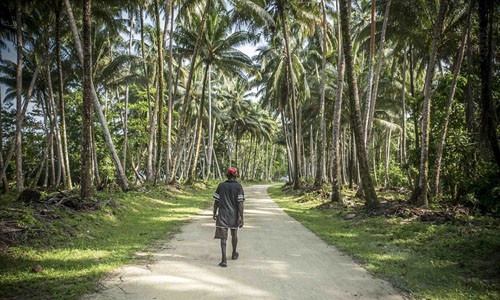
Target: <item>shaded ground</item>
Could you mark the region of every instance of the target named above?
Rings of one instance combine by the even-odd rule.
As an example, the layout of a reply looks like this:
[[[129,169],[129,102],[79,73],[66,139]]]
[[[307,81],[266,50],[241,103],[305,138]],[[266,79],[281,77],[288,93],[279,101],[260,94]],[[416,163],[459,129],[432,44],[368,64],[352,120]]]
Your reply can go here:
[[[369,273],[332,247],[327,245],[315,235],[282,211],[269,197],[266,191],[268,186],[259,185],[244,189],[247,197],[245,227],[241,230],[239,247],[240,257],[237,261],[228,260],[228,268],[221,268],[217,265],[220,260],[220,250],[218,240],[213,240],[214,224],[209,210],[196,217],[194,221],[184,227],[182,231],[164,245],[162,250],[151,255],[157,260],[154,264],[129,266],[120,269],[109,279],[102,283],[104,288],[100,293],[84,297],[84,299],[403,299],[400,293],[386,282],[372,277]]]

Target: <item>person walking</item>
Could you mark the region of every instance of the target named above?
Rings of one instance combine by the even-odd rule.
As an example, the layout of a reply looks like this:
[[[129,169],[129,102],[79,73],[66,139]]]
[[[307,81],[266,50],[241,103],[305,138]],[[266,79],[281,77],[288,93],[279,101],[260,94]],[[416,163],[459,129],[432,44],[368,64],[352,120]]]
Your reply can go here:
[[[238,228],[242,228],[244,223],[243,215],[245,198],[243,189],[240,183],[236,181],[238,174],[237,168],[228,168],[226,174],[228,179],[226,181],[219,184],[214,194],[213,213],[213,219],[216,220],[216,224],[215,239],[221,239],[221,245],[222,259],[218,266],[227,267],[226,247],[229,228],[231,232],[232,242],[232,259],[237,260],[239,256],[237,249],[238,238],[237,234]]]

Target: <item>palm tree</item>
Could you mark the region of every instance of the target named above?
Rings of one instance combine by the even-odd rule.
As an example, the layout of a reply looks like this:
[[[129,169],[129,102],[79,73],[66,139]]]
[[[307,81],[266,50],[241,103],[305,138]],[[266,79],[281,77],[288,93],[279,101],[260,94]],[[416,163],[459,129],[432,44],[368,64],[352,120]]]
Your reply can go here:
[[[97,112],[98,118],[102,127],[106,143],[110,152],[113,161],[118,173],[119,178],[119,183],[121,187],[124,191],[128,190],[128,181],[121,164],[120,158],[119,158],[117,153],[105,118],[101,108],[99,100],[92,81],[90,81],[91,88],[91,92],[93,103],[94,108]],[[83,65],[84,56],[75,20],[73,14],[71,5],[69,0],[64,0],[73,37],[75,47],[78,54],[78,57],[82,65]],[[84,3],[87,5],[87,2]]]
[[[435,162],[435,166],[434,175],[431,182],[431,196],[435,197],[439,194],[440,176],[440,172],[443,153],[447,133],[448,125],[448,121],[451,114],[452,103],[454,96],[463,59],[467,42],[469,31],[470,25],[470,18],[472,10],[472,1],[469,6],[469,10],[467,14],[467,21],[462,35],[461,46],[459,47],[457,59],[454,64],[453,75],[445,111],[444,123],[442,127],[438,143],[438,147]]]
[[[22,127],[21,123],[22,115],[22,80],[23,46],[22,21],[22,7],[21,0],[16,0],[16,19],[17,41],[17,65],[16,80],[17,98],[16,107],[17,111],[16,120],[16,136],[15,140],[16,158],[16,189],[18,193],[22,192],[24,189],[24,176],[22,162],[23,164],[22,155]]]
[[[83,88],[82,128],[82,146],[81,157],[82,163],[80,184],[81,186],[81,198],[85,200],[92,198],[92,177],[91,173],[92,159],[92,136],[91,132],[93,116],[92,103],[92,83],[91,32],[91,0],[84,0],[83,5],[83,53],[83,75],[84,79]]]
[[[411,197],[412,201],[426,207],[428,206],[427,186],[428,174],[428,153],[429,147],[430,125],[431,99],[431,91],[432,79],[434,76],[434,72],[439,40],[440,40],[444,17],[447,5],[447,0],[440,0],[439,9],[435,30],[432,42],[431,52],[427,68],[424,86],[424,100],[422,114],[422,129],[421,150],[419,176],[419,180],[415,188]]]
[[[336,1],[337,11],[338,54],[337,67],[337,86],[332,125],[332,171],[331,169],[332,177],[332,190],[331,201],[342,203],[340,169],[340,146],[339,142],[341,133],[341,118],[343,94],[344,74],[344,50],[342,46],[341,36],[340,15],[339,5],[338,0]]]
[[[497,129],[497,116],[496,116],[492,92],[492,86],[493,74],[492,70],[493,52],[492,45],[493,41],[493,18],[495,5],[493,1],[479,0],[478,3],[479,29],[479,39],[481,86],[481,131],[482,135],[489,143],[498,168],[500,171],[500,148],[496,131]]]
[[[341,25],[342,31],[342,41],[346,66],[346,72],[349,90],[351,121],[353,127],[356,140],[357,154],[361,176],[361,185],[365,200],[365,205],[369,208],[373,208],[378,207],[379,203],[369,172],[369,168],[366,148],[364,144],[364,131],[362,126],[362,122],[358,92],[357,81],[354,71],[354,64],[352,56],[352,45],[349,27],[350,13],[347,0],[340,0]]]

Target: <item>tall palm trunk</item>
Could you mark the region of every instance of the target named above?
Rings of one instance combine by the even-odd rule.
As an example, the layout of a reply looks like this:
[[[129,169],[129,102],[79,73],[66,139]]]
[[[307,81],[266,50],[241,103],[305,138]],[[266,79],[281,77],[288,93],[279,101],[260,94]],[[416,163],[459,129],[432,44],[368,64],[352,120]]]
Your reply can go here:
[[[150,137],[148,141],[147,153],[146,164],[146,181],[151,181],[153,177],[153,146],[154,140],[151,136],[152,132],[152,118],[153,114],[151,106],[151,99],[149,78],[149,74],[148,69],[145,52],[145,48],[144,19],[144,3],[141,3],[139,10],[140,14],[140,25],[141,47],[141,55],[144,74],[146,81],[146,87],[148,107],[148,113],[147,118],[149,122],[150,130]]]
[[[492,42],[493,38],[493,29],[494,5],[493,1],[485,0],[479,0],[478,12],[479,20],[479,41],[480,61],[481,95],[481,134],[489,144],[491,148],[493,156],[497,164],[500,173],[500,148],[497,135],[497,119],[493,96],[492,92],[493,76],[492,68],[493,56]]]
[[[208,125],[208,139],[207,168],[207,172],[205,178],[209,178],[211,171],[212,161],[212,157],[214,141],[215,127],[215,123],[214,121],[213,128],[212,130],[212,103],[211,76],[211,69],[209,64],[208,71]]]
[[[164,91],[164,61],[163,54],[164,40],[161,33],[160,20],[159,1],[155,0],[154,3],[155,8],[156,24],[156,35],[158,50],[158,87],[157,91],[158,115],[157,124],[158,128],[157,135],[157,158],[156,165],[157,169],[155,173],[157,178],[159,177],[161,168],[162,147],[163,147],[162,139],[163,133],[163,105],[164,101],[163,97]]]
[[[175,0],[172,0],[170,8],[170,25],[169,36],[170,34],[169,43],[169,54],[168,63],[169,73],[167,82],[168,86],[168,103],[167,126],[167,131],[166,154],[166,160],[165,171],[168,184],[170,176],[171,171],[170,167],[172,162],[171,161],[172,139],[171,135],[172,129],[172,115],[174,102],[173,101],[174,94],[173,93],[173,82],[172,78],[173,74],[173,50],[174,20],[174,16]]]
[[[340,163],[340,146],[339,141],[341,132],[341,118],[343,94],[344,76],[344,56],[341,37],[340,16],[339,5],[338,0],[336,1],[337,8],[337,22],[338,50],[337,73],[337,86],[336,97],[333,115],[333,121],[332,128],[333,126],[332,149],[332,190],[331,201],[336,202],[343,203],[341,192]]]
[[[403,59],[402,82],[402,93],[401,97],[402,101],[402,128],[401,149],[401,153],[403,165],[403,168],[406,169],[407,175],[409,182],[410,186],[412,186],[412,178],[409,167],[408,163],[407,154],[406,137],[407,133],[406,110],[406,84],[407,62],[407,53],[405,48],[403,52]]]
[[[70,166],[69,162],[69,158],[67,136],[66,130],[65,111],[64,88],[64,81],[61,58],[61,47],[60,24],[60,11],[62,7],[62,1],[58,1],[57,5],[56,14],[56,21],[55,25],[56,37],[56,54],[58,74],[58,79],[59,86],[58,90],[59,94],[59,111],[61,126],[60,126],[63,160],[63,164],[65,171],[64,183],[66,188],[72,189],[72,183]]]
[[[32,96],[36,81],[37,81],[40,68],[40,64],[37,64],[32,78],[26,95],[24,103],[22,104],[22,108],[20,117],[19,124],[21,128],[29,105],[29,100]],[[9,148],[6,159],[4,160],[4,164],[0,173],[0,177],[4,177],[6,171],[10,164],[12,158],[16,149],[17,144],[16,143],[17,133],[14,133],[11,139],[10,147]]]
[[[321,0],[322,10],[322,30],[323,34],[322,45],[321,79],[320,88],[320,148],[321,148],[318,152],[316,164],[316,174],[314,186],[319,187],[325,182],[326,170],[326,138],[327,140],[326,132],[325,109],[325,95],[326,73],[327,36],[327,27],[326,9],[325,0]]]
[[[128,147],[128,122],[129,100],[129,85],[127,82],[125,92],[125,102],[123,124],[123,133],[124,135],[122,155],[122,168],[126,174],[127,153]],[[134,22],[133,11],[131,8],[129,11],[129,37],[128,54],[131,55],[132,53],[132,46],[133,36]],[[131,65],[129,66],[128,74],[130,74]]]
[[[16,162],[16,191],[19,193],[24,190],[24,181],[22,153],[22,91],[22,66],[23,56],[22,19],[22,7],[21,0],[17,0],[16,13],[17,44],[17,59],[16,82],[16,96],[17,100],[16,105],[16,132],[15,136]]]
[[[350,12],[348,6],[348,0],[340,0],[340,6],[342,33],[342,42],[344,50],[344,54],[346,65],[346,72],[349,90],[351,117],[351,122],[353,125],[354,132],[357,143],[357,156],[359,163],[361,178],[361,185],[366,206],[371,209],[377,207],[379,204],[372,180],[370,175],[366,148],[364,142],[364,132],[362,122],[358,91],[357,80],[354,71],[354,62],[352,56],[352,46],[351,37],[349,29]]]
[[[412,194],[411,200],[425,207],[428,207],[428,197],[427,193],[428,191],[427,187],[428,183],[428,155],[429,147],[430,125],[431,99],[431,92],[432,80],[434,75],[435,63],[437,55],[437,48],[439,40],[440,40],[444,17],[447,5],[447,0],[440,0],[439,9],[432,45],[429,61],[427,68],[424,86],[424,100],[422,112],[422,128],[421,151],[419,175],[419,181]]]
[[[201,99],[199,109],[198,125],[195,132],[196,142],[194,149],[194,154],[193,163],[191,164],[191,168],[186,183],[188,186],[194,183],[199,156],[200,151],[200,147],[203,131],[203,116],[205,108],[205,94],[208,77],[209,64],[206,64],[203,80]]]
[[[378,88],[381,71],[383,63],[383,53],[385,41],[385,36],[387,29],[387,24],[388,22],[391,3],[393,1],[388,0],[385,8],[383,25],[382,29],[377,61],[377,69],[373,80],[373,84],[372,91],[370,94],[370,105],[368,110],[369,114],[366,122],[365,133],[365,142],[367,146],[370,141],[376,104],[378,92]]]
[[[376,0],[372,0],[371,15],[370,45],[369,62],[368,81],[366,91],[366,95],[367,99],[366,101],[364,125],[365,129],[365,133],[367,133],[369,124],[371,103],[372,99],[373,77],[374,61],[376,38]],[[364,141],[365,145],[368,145],[367,137],[365,134]]]
[[[3,99],[0,98],[0,169],[3,169],[4,164],[3,157]],[[7,193],[9,189],[7,179],[4,172],[1,177],[2,183],[2,193]],[[2,95],[2,85],[0,85],[0,95]],[[1,49],[0,51],[0,61],[2,60]]]
[[[474,118],[475,105],[472,93],[473,84],[472,81],[473,71],[473,55],[471,39],[469,38],[467,41],[467,81],[465,94],[466,102],[466,122],[469,133],[473,133],[475,129],[475,116]]]
[[[295,83],[293,77],[292,52],[291,53],[287,22],[284,9],[280,9],[280,16],[282,23],[282,30],[285,42],[286,60],[287,58],[288,75],[290,88],[291,102],[291,107],[292,133],[292,142],[294,163],[293,167],[294,171],[293,188],[296,190],[300,188],[300,153],[299,136],[297,112],[297,101],[295,91]]]
[[[455,63],[453,74],[453,78],[451,84],[446,106],[445,112],[444,123],[442,127],[438,143],[438,147],[436,157],[434,175],[432,180],[431,189],[431,196],[434,197],[438,196],[439,192],[440,178],[440,173],[442,161],[443,152],[445,144],[448,126],[449,118],[451,114],[452,103],[456,89],[458,78],[460,71],[467,41],[468,32],[470,27],[470,16],[472,8],[472,5],[470,5],[468,15],[468,21],[465,29],[462,35],[462,43],[458,53],[457,61]]]
[[[95,111],[97,112],[98,118],[103,130],[104,136],[107,146],[110,151],[111,156],[118,173],[118,182],[121,187],[124,191],[128,190],[128,181],[123,169],[121,163],[120,159],[116,151],[106,120],[102,111],[100,103],[91,78],[90,79],[90,83],[91,97]],[[64,0],[66,7],[69,21],[75,45],[80,61],[83,66],[84,63],[84,55],[81,44],[76,24],[72,11],[71,5],[69,0]],[[87,5],[87,1],[83,4]]]
[[[185,94],[183,102],[183,106],[181,111],[178,136],[179,136],[176,147],[176,151],[173,164],[172,165],[172,170],[176,170],[177,159],[181,151],[185,136],[187,124],[186,123],[186,116],[187,110],[191,96],[191,92],[190,92],[196,64],[196,62],[201,42],[205,30],[206,24],[206,20],[208,16],[209,11],[211,7],[211,0],[207,0],[203,13],[198,34],[193,51],[190,68],[188,75],[185,91]],[[172,180],[172,174],[171,177]]]
[[[45,31],[46,39],[45,38],[46,56],[45,60],[46,64],[46,71],[48,92],[49,104],[50,108],[49,108],[52,112],[52,119],[55,132],[56,145],[57,149],[58,163],[57,172],[56,187],[60,186],[61,178],[66,178],[66,170],[64,162],[63,146],[62,146],[60,130],[58,121],[59,117],[59,113],[54,100],[54,94],[53,90],[51,73],[50,68],[51,63],[49,58],[50,56],[49,49],[48,34],[48,30],[46,27]]]
[[[81,187],[81,197],[83,201],[91,198],[93,193],[91,167],[92,169],[92,134],[91,132],[93,116],[92,103],[92,79],[91,81],[92,71],[91,44],[91,0],[84,0],[83,5],[83,77],[83,96],[82,119],[82,128],[81,173],[81,179],[80,183]]]

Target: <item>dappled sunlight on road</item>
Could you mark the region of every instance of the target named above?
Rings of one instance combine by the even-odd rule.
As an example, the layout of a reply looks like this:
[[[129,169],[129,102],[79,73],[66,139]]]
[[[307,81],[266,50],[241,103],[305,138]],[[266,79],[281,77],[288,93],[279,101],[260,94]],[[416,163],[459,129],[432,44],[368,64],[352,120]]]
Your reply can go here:
[[[284,213],[267,195],[267,186],[245,187],[246,200],[245,209],[245,226],[238,233],[239,238],[238,249],[240,256],[236,261],[229,259],[227,268],[219,268],[220,256],[219,240],[213,240],[215,225],[210,208],[193,218],[191,223],[183,227],[181,232],[159,246],[161,251],[145,254],[154,260],[150,265],[125,267],[117,271],[115,276],[102,284],[107,288],[100,293],[88,296],[83,299],[270,299],[403,299],[387,282],[373,278],[370,274],[334,248],[327,245],[310,231]],[[231,239],[229,238],[227,252],[231,254]]]

